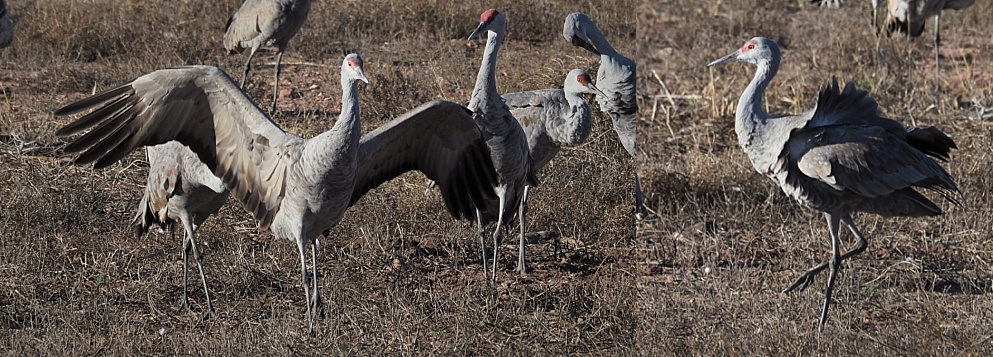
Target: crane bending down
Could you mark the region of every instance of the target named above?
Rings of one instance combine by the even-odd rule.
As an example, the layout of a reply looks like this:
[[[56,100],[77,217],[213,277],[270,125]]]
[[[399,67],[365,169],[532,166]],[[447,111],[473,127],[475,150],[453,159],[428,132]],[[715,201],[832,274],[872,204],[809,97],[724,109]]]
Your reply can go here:
[[[482,61],[468,107],[473,112],[472,118],[482,131],[499,181],[493,187],[497,197],[478,204],[476,216],[483,249],[484,280],[489,284],[490,280],[486,275],[487,266],[485,243],[486,226],[495,219],[497,224],[494,234],[492,277],[495,281],[497,258],[497,249],[502,241],[501,228],[510,222],[515,210],[519,208],[521,239],[524,240],[525,218],[523,201],[524,185],[537,186],[538,182],[534,175],[525,132],[514,117],[497,90],[495,80],[495,72],[498,50],[503,40],[506,29],[506,18],[495,9],[488,9],[481,14],[479,24],[467,40],[472,40],[485,31],[488,35]]]
[[[202,263],[202,259],[196,247],[195,234],[202,223],[212,214],[218,211],[227,200],[229,193],[224,184],[189,148],[176,141],[170,141],[164,144],[146,147],[149,169],[145,190],[132,225],[136,238],[146,233],[153,224],[168,226],[174,231],[173,225],[178,222],[184,228],[184,237],[182,245],[183,273],[183,297],[180,305],[189,309],[188,289],[188,253],[192,251],[201,278],[206,300],[208,313],[212,313],[213,309]]]
[[[284,132],[219,68],[208,66],[193,66],[155,71],[119,86],[56,110],[56,115],[68,115],[92,108],[97,109],[56,131],[62,137],[91,129],[64,147],[65,153],[81,153],[74,161],[78,164],[93,163],[96,169],[107,167],[137,148],[175,140],[189,147],[213,172],[259,222],[260,227],[270,229],[275,237],[294,241],[299,249],[308,320],[312,329],[315,309],[322,306],[317,281],[316,251],[312,251],[314,294],[309,293],[305,256],[307,244],[316,245],[316,237],[340,221],[357,187],[364,191],[408,170],[417,169],[439,184],[452,216],[471,216],[474,212],[474,203],[492,195],[491,182],[495,182],[482,135],[465,108],[455,103],[440,101],[426,103],[361,139],[357,81],[367,81],[361,57],[351,53],[342,62],[341,79],[343,94],[341,115],[329,131],[308,139]]]
[[[13,40],[13,24],[11,20],[8,15],[8,8],[6,0],[0,0],[0,48],[4,48],[10,46]]]
[[[590,107],[581,95],[584,93],[605,96],[592,82],[589,74],[583,69],[574,69],[567,74],[562,89],[546,89],[523,92],[507,93],[502,96],[514,117],[519,121],[527,136],[528,148],[533,161],[532,169],[536,174],[557,154],[562,146],[575,146],[581,144],[588,138],[592,128],[592,115]],[[521,239],[519,246],[518,272],[526,272],[525,246],[526,241]],[[522,203],[523,207],[522,212],[526,213],[530,186],[525,185]]]
[[[757,37],[748,41],[737,51],[710,63],[710,67],[729,61],[751,63],[758,67],[755,76],[739,99],[736,113],[735,128],[739,142],[756,170],[777,182],[785,193],[804,205],[825,214],[831,238],[832,256],[827,262],[810,269],[782,293],[798,288],[802,291],[821,270],[830,269],[819,326],[823,326],[826,321],[833,286],[842,261],[861,253],[868,243],[851,218],[853,212],[875,213],[885,217],[898,216],[916,217],[940,215],[941,209],[914,188],[923,188],[936,191],[954,204],[958,204],[954,197],[958,190],[951,177],[931,156],[946,162],[955,143],[937,128],[906,128],[899,122],[879,116],[877,102],[864,90],[857,90],[850,81],[842,90],[835,79],[820,91],[816,108],[798,115],[770,116],[762,110],[762,95],[778,70],[781,56],[778,44],[767,38]],[[857,246],[844,254],[840,252],[839,229],[843,222],[858,239]]]
[[[240,53],[245,49],[249,49],[249,54],[245,63],[243,75],[240,85],[243,89],[251,67],[251,60],[258,49],[262,46],[276,46],[277,50],[273,99],[270,112],[274,116],[276,108],[281,59],[289,42],[298,32],[306,20],[311,6],[311,0],[246,0],[237,11],[228,20],[223,41],[225,49],[231,54]]]
[[[622,145],[632,158],[637,158],[636,143],[636,117],[638,109],[636,99],[636,66],[635,62],[617,52],[599,29],[587,15],[582,13],[570,13],[566,18],[563,27],[563,37],[574,46],[581,47],[600,57],[600,66],[597,72],[596,85],[606,96],[596,97],[600,109],[611,117],[614,129]],[[643,197],[639,177],[636,169],[636,209],[638,213],[645,213]]]
[[[935,18],[934,40],[935,56],[935,79],[937,87],[940,72],[939,61],[940,31],[940,20],[942,10],[947,9],[961,10],[972,5],[975,0],[873,0],[874,21],[877,12],[876,8],[885,2],[887,13],[886,26],[888,35],[897,30],[907,34],[908,41],[912,38],[920,36],[923,32],[926,21],[931,17]]]

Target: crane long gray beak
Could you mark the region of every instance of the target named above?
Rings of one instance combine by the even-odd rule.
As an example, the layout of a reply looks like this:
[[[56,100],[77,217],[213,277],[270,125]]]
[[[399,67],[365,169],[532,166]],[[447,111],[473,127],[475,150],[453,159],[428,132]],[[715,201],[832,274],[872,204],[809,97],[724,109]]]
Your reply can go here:
[[[359,71],[361,72],[358,72],[359,79],[361,80],[367,84],[370,82],[364,73],[364,71]]]
[[[469,41],[473,40],[479,36],[479,34],[483,32],[486,24],[484,22],[480,22],[476,29],[472,32],[468,38]]]
[[[591,83],[588,87],[592,92],[593,94],[603,96],[601,97],[608,98],[609,100],[609,96],[607,95],[596,87],[596,86]]]
[[[574,46],[578,46],[583,48],[591,52],[596,55],[601,55],[601,53],[593,46],[588,42],[582,39],[578,36],[574,35],[572,41],[571,41]]]
[[[711,67],[724,63],[728,61],[737,61],[738,57],[738,53],[737,51],[707,64],[707,67]]]

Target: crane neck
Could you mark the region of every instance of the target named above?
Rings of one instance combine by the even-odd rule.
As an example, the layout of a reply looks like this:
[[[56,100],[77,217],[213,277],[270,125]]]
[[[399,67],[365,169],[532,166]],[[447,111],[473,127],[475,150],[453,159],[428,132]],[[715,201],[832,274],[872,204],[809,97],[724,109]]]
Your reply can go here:
[[[488,30],[488,37],[482,60],[481,66],[477,75],[476,84],[473,93],[470,108],[474,110],[477,109],[472,104],[479,104],[479,100],[486,100],[490,97],[494,97],[499,98],[495,80],[495,73],[498,51],[504,37],[504,29],[500,28]]]
[[[345,125],[354,130],[356,135],[361,133],[360,115],[358,95],[358,81],[354,79],[350,79],[342,78],[342,97],[341,112],[339,116],[339,120],[335,123],[335,128],[339,125]]]
[[[566,124],[569,128],[567,135],[564,137],[557,138],[563,145],[572,146],[578,145],[585,141],[589,136],[592,130],[592,111],[588,104],[577,94],[571,96],[567,94],[567,99],[570,105],[569,113],[570,117],[566,118]],[[573,98],[578,99],[575,103]]]
[[[588,105],[583,97],[581,93],[574,92],[568,91],[564,91],[564,96],[570,108],[574,111],[584,105]]]
[[[764,93],[772,79],[778,71],[779,63],[778,58],[770,61],[762,61],[757,64],[757,70],[752,80],[740,97],[736,111],[736,128],[740,136],[742,131],[764,122],[769,116],[764,112],[763,105],[763,99]]]
[[[602,56],[613,57],[619,55],[603,34],[596,26],[588,26],[586,35],[592,44]]]

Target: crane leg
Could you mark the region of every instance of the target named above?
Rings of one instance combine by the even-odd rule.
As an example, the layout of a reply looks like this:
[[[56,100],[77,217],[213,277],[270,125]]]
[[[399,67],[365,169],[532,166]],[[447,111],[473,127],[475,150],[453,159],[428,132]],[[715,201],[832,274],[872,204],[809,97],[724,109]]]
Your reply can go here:
[[[502,230],[504,223],[504,210],[506,206],[506,197],[511,196],[512,192],[508,193],[505,189],[502,193],[498,194],[499,200],[500,200],[497,226],[493,236],[494,247],[492,257],[492,268],[491,275],[495,287],[496,280],[496,272],[498,260],[497,259],[497,254],[499,247],[502,242]]]
[[[842,215],[841,219],[849,228],[858,239],[858,242],[855,248],[841,255],[841,260],[844,260],[864,252],[867,247],[867,241],[855,225],[850,215],[846,213]],[[803,291],[813,280],[814,276],[828,267],[831,262],[827,261],[808,270],[802,275],[791,285],[781,292],[785,294],[799,287],[799,291]]]
[[[249,53],[248,57],[245,63],[245,67],[242,79],[239,86],[243,89],[245,88],[245,83],[247,79],[249,72],[251,68],[251,61],[254,55],[258,49],[258,46],[253,46]]]
[[[282,51],[278,51],[277,56],[275,70],[275,81],[274,88],[273,101],[271,106],[270,115],[275,115],[276,111],[276,105],[279,93],[278,91],[279,83],[280,66],[283,53]]]
[[[643,192],[641,188],[640,177],[636,171],[635,178],[635,186],[636,214],[641,215],[646,215],[647,211],[644,205],[644,201]]]
[[[913,84],[913,67],[914,69],[912,50],[911,40],[912,40],[911,34],[911,30],[909,21],[910,17],[910,11],[909,6],[906,12],[906,16],[907,22],[906,26],[907,46],[908,77],[907,81],[912,90]]]
[[[311,299],[307,278],[307,274],[305,253],[306,249],[305,235],[302,231],[300,237],[297,238],[297,242],[300,255],[301,268],[302,284],[305,291],[305,299],[307,306],[306,317],[308,321],[310,331],[313,332],[313,319]]]
[[[519,255],[518,264],[516,270],[519,274],[523,275],[527,273],[526,262],[526,221],[525,217],[528,209],[527,202],[530,186],[525,185],[522,200],[519,207],[520,225]]]
[[[939,25],[941,13],[940,10],[936,13],[935,20],[935,35],[934,39],[935,55],[935,92],[940,91],[940,70],[939,61],[940,33],[940,29]]]
[[[190,309],[190,305],[188,299],[188,268],[187,257],[188,245],[189,237],[184,233],[181,252],[183,263],[183,296],[180,302],[180,309]],[[170,229],[171,238],[174,239],[175,233],[174,226],[171,226]]]
[[[839,237],[840,215],[832,214],[827,214],[827,218],[829,229],[831,235],[832,249],[832,256],[829,262],[830,272],[825,292],[825,299],[823,305],[822,312],[819,321],[819,329],[822,329],[826,322],[833,289],[835,283],[842,259],[840,252],[840,241]]]
[[[425,196],[429,194],[430,194],[431,190],[437,185],[435,181],[433,180],[428,180],[428,183],[424,192],[424,194]]]
[[[314,292],[310,303],[316,311],[319,317],[323,319],[325,317],[323,307],[323,302],[319,291],[317,269],[316,253],[317,249],[317,242],[315,239],[312,243],[311,251],[312,253],[312,280]]]
[[[196,246],[195,237],[195,232],[197,228],[192,222],[192,217],[184,217],[183,222],[184,228],[186,232],[186,237],[183,242],[184,279],[184,304],[189,308],[187,293],[187,278],[188,274],[187,257],[187,252],[192,251],[193,256],[197,265],[204,291],[207,305],[207,309],[206,314],[211,315],[214,313],[202,263],[202,259]]]
[[[477,222],[478,226],[477,231],[480,237],[481,244],[482,258],[482,264],[485,284],[488,286],[490,285],[490,280],[487,275],[488,268],[486,250],[486,222],[481,211],[477,209]]]

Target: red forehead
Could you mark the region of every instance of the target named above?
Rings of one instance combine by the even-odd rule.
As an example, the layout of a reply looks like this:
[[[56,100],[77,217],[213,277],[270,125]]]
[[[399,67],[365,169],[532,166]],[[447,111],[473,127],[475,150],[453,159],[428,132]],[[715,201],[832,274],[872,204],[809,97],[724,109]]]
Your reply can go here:
[[[590,83],[591,81],[589,75],[585,74],[581,74],[577,76],[577,81],[580,83],[585,85]]]
[[[483,22],[487,23],[491,21],[499,14],[497,10],[493,9],[489,9],[485,11],[480,15],[480,21]]]
[[[356,67],[362,67],[363,63],[361,58],[357,57],[353,57],[348,59],[349,66]]]

